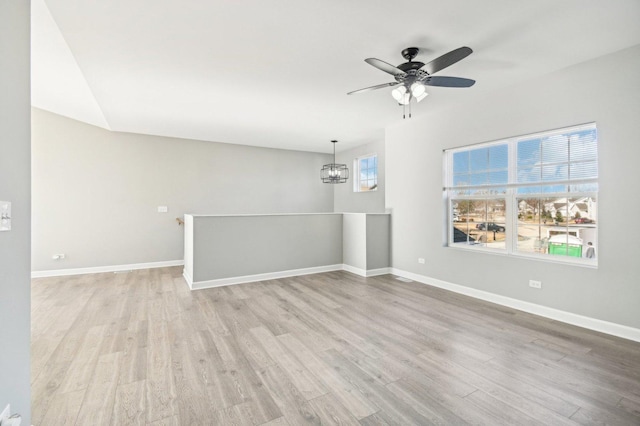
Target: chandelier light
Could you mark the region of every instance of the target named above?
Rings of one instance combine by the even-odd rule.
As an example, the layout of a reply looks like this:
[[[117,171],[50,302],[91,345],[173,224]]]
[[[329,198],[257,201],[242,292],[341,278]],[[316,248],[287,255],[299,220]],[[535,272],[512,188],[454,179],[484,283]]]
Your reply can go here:
[[[324,165],[321,170],[321,179],[323,183],[335,184],[342,183],[346,183],[349,177],[349,170],[346,164],[336,164],[335,155],[335,144],[339,141],[335,140],[332,140],[333,146],[333,163],[327,164]]]

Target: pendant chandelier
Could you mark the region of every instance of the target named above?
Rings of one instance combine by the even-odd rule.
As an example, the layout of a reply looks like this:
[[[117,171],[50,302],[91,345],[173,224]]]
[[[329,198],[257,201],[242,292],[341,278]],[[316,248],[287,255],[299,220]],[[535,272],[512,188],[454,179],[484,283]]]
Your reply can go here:
[[[327,164],[324,165],[321,170],[321,179],[323,183],[335,184],[348,182],[349,174],[349,170],[345,164],[336,164],[335,155],[335,144],[339,141],[335,140],[332,140],[333,146],[333,163]]]

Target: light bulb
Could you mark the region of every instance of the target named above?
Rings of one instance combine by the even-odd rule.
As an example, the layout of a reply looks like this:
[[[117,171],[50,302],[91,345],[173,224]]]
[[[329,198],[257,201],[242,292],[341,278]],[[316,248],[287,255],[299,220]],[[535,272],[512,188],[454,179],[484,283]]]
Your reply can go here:
[[[403,96],[407,91],[406,87],[402,86],[399,87],[391,91],[392,95],[396,101],[400,102]]]
[[[411,90],[412,95],[417,98],[423,94],[424,94],[426,90],[424,85],[422,83],[416,82],[411,85],[410,91]]]

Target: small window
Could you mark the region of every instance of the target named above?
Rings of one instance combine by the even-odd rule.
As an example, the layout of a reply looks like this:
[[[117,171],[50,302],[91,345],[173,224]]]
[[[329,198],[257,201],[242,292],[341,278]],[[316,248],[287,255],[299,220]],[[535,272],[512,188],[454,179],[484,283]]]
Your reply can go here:
[[[354,178],[354,192],[365,192],[377,190],[378,182],[377,178],[378,176],[378,168],[377,155],[374,154],[363,157],[357,158],[354,161],[355,180]]]

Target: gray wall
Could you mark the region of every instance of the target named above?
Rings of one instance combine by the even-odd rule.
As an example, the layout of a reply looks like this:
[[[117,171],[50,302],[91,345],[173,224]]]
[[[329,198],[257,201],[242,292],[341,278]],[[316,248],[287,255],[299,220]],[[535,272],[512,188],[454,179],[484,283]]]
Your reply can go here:
[[[640,262],[640,245],[637,238],[636,218],[640,209],[640,200],[635,191],[640,178],[640,142],[640,45],[632,48],[493,93],[478,103],[465,105],[423,117],[416,117],[386,131],[387,207],[392,208],[392,267],[497,294],[631,327],[640,327]],[[443,247],[442,149],[568,126],[597,121],[599,137],[599,267],[595,269],[466,251]],[[528,279],[542,280],[544,289],[536,290],[528,287]],[[417,264],[417,257],[427,258],[426,265]]]
[[[336,161],[348,165],[350,172],[350,178],[347,183],[335,185],[334,200],[335,212],[342,212],[381,213],[385,211],[385,144],[383,140],[377,142],[373,142],[336,154]],[[363,156],[376,153],[378,156],[378,190],[367,192],[354,192],[355,171],[353,167],[354,159]]]
[[[365,272],[378,269],[390,267],[390,215],[386,214],[366,214],[344,213],[343,224],[343,263],[348,266],[359,269]]]
[[[18,412],[23,415],[22,425],[30,425],[30,214],[30,28],[30,2],[23,0],[1,0],[0,8],[0,200],[12,202],[12,231],[0,232],[0,328],[2,339],[0,347],[0,412],[10,403],[12,412]]]
[[[367,215],[366,220],[366,253],[367,261],[366,270],[372,270],[390,267],[390,215],[384,214],[378,214],[376,215]]]
[[[363,270],[367,270],[367,219],[366,215],[360,214],[344,214],[343,219],[343,233],[342,237],[343,251],[343,258],[341,263]]]
[[[333,212],[333,187],[320,182],[320,169],[331,157],[326,154],[270,149],[109,131],[34,108],[33,113],[33,271],[105,266],[178,260],[183,259],[183,230],[174,219],[186,213],[203,214]],[[52,254],[63,253],[67,256],[63,261],[52,261]],[[168,206],[168,213],[157,213],[157,206]]]
[[[193,281],[196,282],[308,268],[342,264],[342,214],[305,214],[301,215],[216,216],[194,216],[193,239]]]

